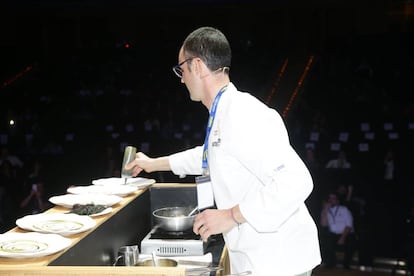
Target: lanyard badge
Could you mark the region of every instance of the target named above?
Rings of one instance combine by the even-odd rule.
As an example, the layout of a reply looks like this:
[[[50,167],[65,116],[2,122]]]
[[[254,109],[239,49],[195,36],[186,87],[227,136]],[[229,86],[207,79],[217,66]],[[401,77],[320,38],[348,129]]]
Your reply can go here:
[[[203,209],[214,206],[214,197],[211,180],[209,175],[208,160],[208,146],[210,133],[213,125],[216,113],[218,103],[221,97],[221,96],[227,87],[228,86],[224,86],[219,92],[214,99],[210,113],[206,130],[206,137],[205,137],[203,153],[202,160],[203,176],[200,176],[195,178],[197,186],[198,207],[200,210]]]
[[[207,126],[206,130],[206,134],[205,138],[203,151],[202,162],[203,174],[206,175],[208,174],[208,154],[209,138],[210,134],[214,121],[218,104],[221,97],[227,86],[224,86],[219,92],[216,96],[213,102],[209,117]]]
[[[196,181],[197,193],[198,209],[200,210],[214,206],[214,197],[211,180],[209,175],[203,175],[205,176],[200,176],[195,178]]]

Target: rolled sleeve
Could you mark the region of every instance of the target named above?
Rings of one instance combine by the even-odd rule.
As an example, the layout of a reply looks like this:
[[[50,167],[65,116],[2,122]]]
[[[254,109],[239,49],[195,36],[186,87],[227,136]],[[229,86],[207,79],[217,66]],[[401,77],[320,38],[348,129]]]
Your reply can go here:
[[[188,175],[198,175],[202,174],[202,156],[203,146],[198,146],[188,150],[173,154],[169,155],[169,162],[171,170],[173,173],[182,177]]]

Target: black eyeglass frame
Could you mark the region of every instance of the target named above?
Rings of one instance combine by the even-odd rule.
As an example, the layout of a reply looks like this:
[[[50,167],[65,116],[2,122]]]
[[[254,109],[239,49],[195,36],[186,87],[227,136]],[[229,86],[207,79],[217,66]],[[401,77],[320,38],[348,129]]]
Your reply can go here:
[[[175,73],[177,77],[182,78],[183,73],[183,69],[180,67],[187,62],[192,60],[193,59],[197,57],[192,57],[187,59],[186,59],[180,63],[176,65],[172,68],[173,72]]]

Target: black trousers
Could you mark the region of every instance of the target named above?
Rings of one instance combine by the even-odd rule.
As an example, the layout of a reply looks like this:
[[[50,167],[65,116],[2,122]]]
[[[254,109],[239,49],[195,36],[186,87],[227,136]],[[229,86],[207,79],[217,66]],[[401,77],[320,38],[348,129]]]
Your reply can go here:
[[[337,264],[336,255],[336,251],[343,251],[344,255],[344,258],[342,263],[344,268],[348,269],[351,263],[353,255],[356,249],[356,238],[354,233],[349,233],[343,245],[338,245],[338,241],[341,235],[332,233],[326,230],[321,237],[321,248],[322,258],[327,267],[333,267]]]

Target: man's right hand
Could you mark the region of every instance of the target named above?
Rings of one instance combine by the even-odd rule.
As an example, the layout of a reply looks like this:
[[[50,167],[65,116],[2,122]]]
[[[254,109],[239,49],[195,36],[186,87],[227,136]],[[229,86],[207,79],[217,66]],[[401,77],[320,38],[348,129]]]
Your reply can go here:
[[[157,171],[167,171],[171,170],[170,167],[168,157],[164,157],[154,158],[149,157],[145,154],[141,152],[137,152],[139,153],[136,153],[136,159],[131,162],[125,166],[126,169],[130,169],[133,168],[132,174],[134,177],[140,173],[143,170],[148,173],[154,172]]]

